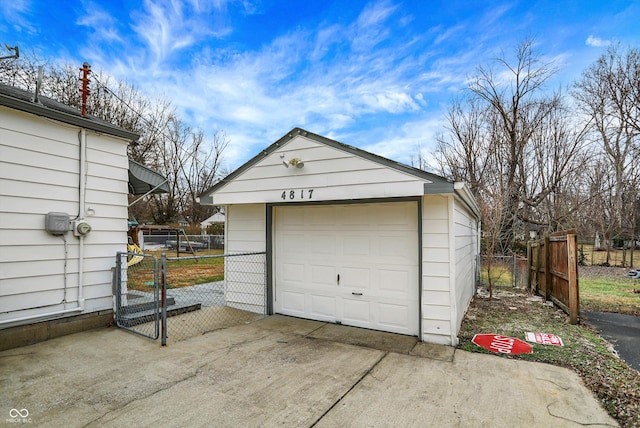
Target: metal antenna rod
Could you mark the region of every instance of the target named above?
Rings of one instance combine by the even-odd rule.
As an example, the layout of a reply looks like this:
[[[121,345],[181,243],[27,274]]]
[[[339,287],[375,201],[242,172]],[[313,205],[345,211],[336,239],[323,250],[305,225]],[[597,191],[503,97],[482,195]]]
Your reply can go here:
[[[17,45],[14,47],[12,47],[7,44],[5,44],[6,49],[11,52],[11,51],[15,51],[15,54],[7,56],[0,57],[0,60],[7,59],[15,59],[19,58],[19,48]]]

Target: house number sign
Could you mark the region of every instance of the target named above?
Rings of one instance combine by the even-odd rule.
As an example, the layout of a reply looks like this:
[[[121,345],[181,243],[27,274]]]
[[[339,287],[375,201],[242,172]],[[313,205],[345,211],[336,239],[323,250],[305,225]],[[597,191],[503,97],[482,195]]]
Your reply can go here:
[[[295,200],[312,199],[314,189],[303,189],[299,190],[283,190],[281,194],[281,200]]]

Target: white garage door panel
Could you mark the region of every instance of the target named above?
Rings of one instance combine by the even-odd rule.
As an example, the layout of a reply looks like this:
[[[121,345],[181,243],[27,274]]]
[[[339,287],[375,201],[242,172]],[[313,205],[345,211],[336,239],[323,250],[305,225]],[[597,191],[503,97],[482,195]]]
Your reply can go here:
[[[282,296],[281,302],[282,306],[282,310],[292,315],[304,316],[305,312],[305,293],[301,292],[289,291],[283,291]]]
[[[274,280],[275,311],[284,314],[374,329],[414,335],[418,335],[418,225],[416,202],[314,206],[280,206],[274,208],[275,271]]]
[[[315,317],[326,317],[331,318],[335,317],[336,307],[336,299],[334,296],[318,295],[311,295],[311,315]]]
[[[364,300],[347,299],[343,299],[343,305],[344,309],[342,322],[345,324],[365,327],[369,325],[372,317],[371,302]]]

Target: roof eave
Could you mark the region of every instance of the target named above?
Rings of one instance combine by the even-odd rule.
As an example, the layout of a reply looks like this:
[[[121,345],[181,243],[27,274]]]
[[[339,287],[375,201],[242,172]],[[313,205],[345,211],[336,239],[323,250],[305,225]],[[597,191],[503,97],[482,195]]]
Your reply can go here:
[[[116,126],[101,123],[82,116],[77,116],[61,111],[49,108],[40,104],[19,99],[0,93],[0,105],[1,105],[28,113],[84,128],[132,141],[136,141],[141,137],[137,134]]]

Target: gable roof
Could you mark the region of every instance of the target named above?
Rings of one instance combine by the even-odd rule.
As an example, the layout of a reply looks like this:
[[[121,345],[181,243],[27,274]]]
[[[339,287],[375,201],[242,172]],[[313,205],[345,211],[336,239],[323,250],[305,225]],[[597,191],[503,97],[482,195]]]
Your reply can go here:
[[[453,193],[454,189],[454,183],[441,176],[418,169],[363,150],[328,138],[308,131],[301,128],[294,128],[289,132],[217,183],[199,195],[200,203],[206,204],[212,202],[210,195],[223,187],[244,173],[262,160],[273,153],[289,141],[298,136],[303,136],[316,142],[348,153],[361,158],[374,162],[383,166],[412,176],[418,179],[429,181],[429,185],[425,187],[425,194],[446,193]]]
[[[43,96],[39,96],[37,101],[33,101],[34,95],[33,93],[8,85],[0,84],[0,106],[4,106],[50,119],[88,129],[132,141],[136,141],[141,137],[135,133],[114,125],[106,121],[90,115],[82,116],[81,112],[76,109],[47,97]]]

